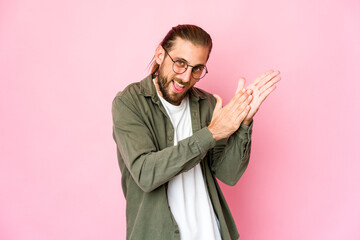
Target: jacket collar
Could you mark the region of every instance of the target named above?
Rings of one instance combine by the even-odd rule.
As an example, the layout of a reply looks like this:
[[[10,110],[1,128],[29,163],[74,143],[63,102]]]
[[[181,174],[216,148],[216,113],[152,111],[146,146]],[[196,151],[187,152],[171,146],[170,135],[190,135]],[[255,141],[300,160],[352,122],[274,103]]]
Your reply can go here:
[[[157,99],[157,91],[152,79],[155,78],[155,75],[150,74],[140,82],[140,94],[144,95],[146,97],[152,97],[152,99]],[[199,89],[195,87],[191,87],[193,88],[189,90],[190,98],[190,99],[194,100],[199,101],[199,99],[205,99],[208,97],[200,91],[199,90]]]

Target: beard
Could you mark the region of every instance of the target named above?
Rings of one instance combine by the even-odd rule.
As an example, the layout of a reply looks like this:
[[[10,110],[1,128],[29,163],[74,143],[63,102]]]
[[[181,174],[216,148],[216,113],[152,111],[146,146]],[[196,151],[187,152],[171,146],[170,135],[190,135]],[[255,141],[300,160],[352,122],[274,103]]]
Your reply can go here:
[[[181,102],[185,97],[190,88],[185,90],[182,93],[170,92],[171,85],[173,81],[175,81],[183,85],[187,88],[189,84],[190,83],[186,83],[181,80],[177,78],[173,78],[169,79],[168,77],[164,75],[162,70],[163,70],[161,65],[158,72],[158,86],[163,98],[168,102],[174,105],[180,105]]]

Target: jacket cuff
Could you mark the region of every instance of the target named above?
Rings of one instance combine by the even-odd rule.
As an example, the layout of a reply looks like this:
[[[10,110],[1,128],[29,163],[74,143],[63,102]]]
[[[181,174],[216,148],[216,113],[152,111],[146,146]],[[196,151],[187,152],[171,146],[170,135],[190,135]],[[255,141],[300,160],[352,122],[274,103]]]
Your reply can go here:
[[[206,127],[194,133],[194,135],[196,142],[199,147],[201,154],[203,155],[207,153],[209,149],[213,148],[216,144],[216,143],[211,133],[208,129],[207,127]]]
[[[252,130],[253,124],[254,121],[253,120],[249,126],[247,126],[243,124],[241,124],[239,128],[236,132],[236,134],[240,137],[244,139],[246,139],[250,140],[252,134]]]

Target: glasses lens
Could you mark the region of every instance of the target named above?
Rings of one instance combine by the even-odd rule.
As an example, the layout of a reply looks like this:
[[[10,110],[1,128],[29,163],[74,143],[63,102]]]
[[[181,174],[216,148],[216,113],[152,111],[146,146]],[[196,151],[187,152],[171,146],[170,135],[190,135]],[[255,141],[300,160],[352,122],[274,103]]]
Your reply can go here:
[[[178,60],[174,62],[173,67],[174,72],[180,74],[186,71],[187,67],[187,66],[186,62],[179,60]]]
[[[206,66],[202,65],[199,65],[192,68],[192,77],[196,79],[200,79],[204,77],[206,75],[207,71]],[[174,72],[178,74],[184,73],[187,70],[188,66],[186,62],[181,60],[176,60],[178,61],[174,61],[173,68]]]
[[[199,65],[200,66],[195,66],[192,71],[192,75],[195,79],[199,79],[203,78],[206,74],[207,73],[206,68],[205,66]]]

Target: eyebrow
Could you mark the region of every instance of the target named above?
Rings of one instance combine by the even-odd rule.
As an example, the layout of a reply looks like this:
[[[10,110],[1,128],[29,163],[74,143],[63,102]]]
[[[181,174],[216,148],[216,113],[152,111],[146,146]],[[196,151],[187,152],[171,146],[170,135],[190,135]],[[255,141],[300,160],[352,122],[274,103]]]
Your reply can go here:
[[[175,57],[174,61],[175,60],[176,61],[180,60],[185,62],[188,63],[188,61],[187,60],[183,58]]]
[[[173,59],[176,61],[180,60],[186,62],[188,65],[189,63],[186,59],[182,58],[179,58],[177,57]],[[201,66],[205,66],[205,64],[196,64],[198,65],[194,65],[194,67]]]

